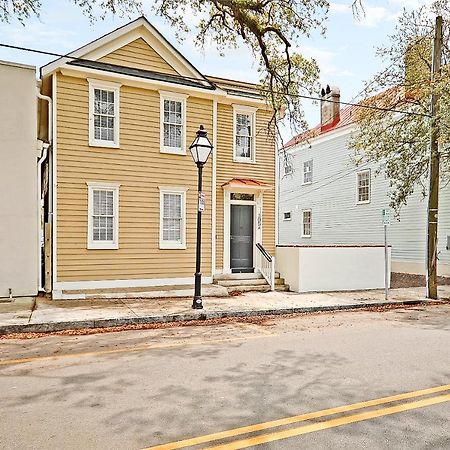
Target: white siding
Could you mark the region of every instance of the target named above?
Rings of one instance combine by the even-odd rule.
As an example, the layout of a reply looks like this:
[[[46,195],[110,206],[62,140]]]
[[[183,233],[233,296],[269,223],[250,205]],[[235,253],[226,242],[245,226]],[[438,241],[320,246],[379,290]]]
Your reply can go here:
[[[389,207],[388,182],[383,175],[376,175],[376,165],[366,165],[356,169],[351,159],[351,152],[347,146],[350,131],[343,134],[341,130],[311,141],[310,146],[299,147],[288,155],[288,161],[292,164],[293,170],[291,174],[284,175],[284,157],[280,155],[280,198],[279,245],[293,244],[302,245],[347,244],[383,244],[382,209]],[[406,206],[401,209],[400,220],[394,218],[391,211],[391,224],[388,228],[388,242],[392,247],[392,260],[399,262],[415,263],[423,273],[425,258],[426,216],[427,203],[419,191],[410,197]],[[450,262],[450,251],[446,250],[447,237],[450,233],[450,186],[441,187],[439,227],[439,257],[442,268]],[[357,171],[371,169],[371,185],[370,204],[357,204]],[[301,234],[302,212],[306,209],[312,209],[312,237],[302,238]],[[313,181],[311,185],[302,185],[303,173],[303,163],[312,159],[314,168]],[[282,212],[291,211],[291,221],[282,221]]]

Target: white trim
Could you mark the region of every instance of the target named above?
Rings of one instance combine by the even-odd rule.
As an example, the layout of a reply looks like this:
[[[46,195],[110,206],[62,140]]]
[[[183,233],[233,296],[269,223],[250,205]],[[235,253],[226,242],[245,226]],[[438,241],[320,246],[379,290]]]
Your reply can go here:
[[[213,146],[212,157],[212,202],[211,206],[212,210],[212,214],[211,221],[212,219],[211,232],[211,249],[212,253],[211,257],[212,273],[211,271],[213,277],[216,272],[216,226],[217,228],[216,219],[216,215],[217,201],[216,197],[217,193],[217,186],[216,188],[217,180],[217,118],[218,108],[217,101],[215,98],[213,101],[213,138],[212,142]]]
[[[187,277],[185,278],[171,278],[149,279],[132,279],[126,280],[122,279],[116,280],[106,280],[84,281],[58,282],[54,284],[54,291],[69,290],[95,289],[118,288],[148,287],[155,286],[162,286],[189,285],[194,284],[194,277]],[[202,276],[202,284],[209,284],[213,282],[212,277],[206,277]]]
[[[369,169],[363,169],[365,170],[358,171],[356,174],[356,205],[359,205],[370,204],[371,200],[371,182],[372,184],[371,175],[371,170]],[[359,201],[359,176],[364,173],[368,173],[369,174],[368,199],[369,200]]]
[[[292,219],[292,212],[290,211],[283,211],[283,221],[291,221]],[[287,218],[286,219],[285,214],[289,214],[289,218]]]
[[[301,223],[301,237],[304,238],[311,238],[312,236],[312,209],[304,209],[302,210]],[[309,212],[310,214],[310,234],[304,234],[304,214],[305,212]]]
[[[54,289],[57,282],[57,125],[57,73],[52,74],[52,87],[53,109],[52,119],[53,123],[53,134],[51,154],[52,170],[51,176],[52,182],[50,186],[51,188],[51,194],[52,208],[51,215],[52,237],[52,284]]]
[[[186,120],[187,112],[187,99],[190,95],[159,90],[160,98],[160,152],[178,155],[186,155],[186,128],[187,118]],[[164,145],[164,100],[181,102],[182,116],[182,125],[181,148],[169,147]]]
[[[67,55],[76,58],[83,58],[91,60],[97,60],[139,38],[144,40],[170,65],[179,73],[184,76],[193,77],[201,81],[206,85],[210,84],[198,70],[166,40],[162,34],[143,16],[93,41],[70,53]],[[73,59],[62,57],[42,67],[41,70],[42,77],[47,75],[65,65]]]
[[[233,110],[233,162],[256,164],[256,114],[257,108],[252,107],[243,105],[232,104]],[[250,157],[240,157],[236,156],[236,118],[237,114],[242,114],[249,115],[251,119],[251,140]]]
[[[120,124],[120,90],[121,84],[109,81],[87,78],[89,85],[89,146],[98,147],[115,148],[119,148]],[[114,141],[104,140],[95,138],[94,129],[94,89],[102,89],[114,92]]]
[[[88,236],[87,249],[116,250],[119,248],[119,190],[120,184],[116,183],[92,182],[87,182],[88,190]],[[93,190],[97,190],[104,190],[113,191],[113,210],[114,214],[113,233],[113,241],[93,241],[93,225],[92,221],[93,213]]]
[[[159,243],[159,248],[164,250],[181,249],[187,249],[186,238],[186,193],[188,189],[185,187],[169,187],[159,186],[160,196],[160,209],[159,214],[160,218]],[[181,213],[182,211],[181,230],[181,242],[173,241],[163,241],[163,224],[164,198],[164,194],[176,194],[181,195],[182,202]]]

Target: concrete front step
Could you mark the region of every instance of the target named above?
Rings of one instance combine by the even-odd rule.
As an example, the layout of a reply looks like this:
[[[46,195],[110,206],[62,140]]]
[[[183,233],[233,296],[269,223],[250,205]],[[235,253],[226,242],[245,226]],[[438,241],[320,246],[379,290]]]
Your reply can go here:
[[[217,279],[216,284],[223,286],[230,287],[234,286],[237,287],[251,285],[264,285],[268,284],[266,280],[263,278],[258,278],[258,279],[226,280],[218,280]],[[275,280],[275,285],[283,285],[285,284],[285,280],[283,278],[279,278]]]

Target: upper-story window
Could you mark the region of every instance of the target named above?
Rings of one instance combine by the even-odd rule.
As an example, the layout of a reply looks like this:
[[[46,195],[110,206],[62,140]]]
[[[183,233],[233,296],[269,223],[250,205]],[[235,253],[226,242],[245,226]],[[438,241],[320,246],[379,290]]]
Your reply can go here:
[[[119,147],[119,118],[120,84],[105,81],[89,79],[89,146],[112,147]]]
[[[166,153],[171,153],[185,155],[186,153],[186,100],[187,96],[182,94],[178,94],[160,91],[161,99],[160,110],[161,124],[160,122],[161,132],[161,152]]]
[[[256,108],[234,105],[234,161],[241,162],[255,162],[255,132]]]
[[[313,162],[314,161],[310,160],[303,163],[303,184],[308,184],[312,183],[313,175]]]
[[[357,203],[359,204],[370,203],[370,181],[371,183],[370,174],[370,170],[365,170],[357,173]]]

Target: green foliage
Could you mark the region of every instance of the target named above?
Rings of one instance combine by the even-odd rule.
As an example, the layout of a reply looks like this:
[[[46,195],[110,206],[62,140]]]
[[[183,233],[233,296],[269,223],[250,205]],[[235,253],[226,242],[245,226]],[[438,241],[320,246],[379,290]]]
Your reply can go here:
[[[446,184],[449,180],[449,157],[447,144],[450,140],[450,91],[448,87],[450,51],[447,45],[449,34],[450,12],[446,1],[435,2],[431,7],[423,7],[411,12],[404,11],[400,18],[394,35],[390,37],[389,45],[379,49],[378,53],[386,63],[386,68],[377,74],[366,85],[368,99],[361,102],[388,109],[384,111],[359,108],[356,117],[358,127],[352,138],[350,145],[354,150],[355,163],[376,162],[379,168],[377,172],[385,175],[390,183],[391,206],[397,213],[413,192],[419,190],[425,195],[427,190],[426,185],[428,174],[430,135],[430,100],[433,93],[439,95],[439,112],[437,119],[441,157],[441,180]],[[443,64],[441,74],[432,81],[431,73],[432,63],[432,47],[436,14],[443,15],[444,27]]]

